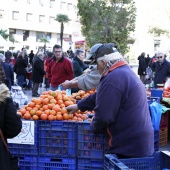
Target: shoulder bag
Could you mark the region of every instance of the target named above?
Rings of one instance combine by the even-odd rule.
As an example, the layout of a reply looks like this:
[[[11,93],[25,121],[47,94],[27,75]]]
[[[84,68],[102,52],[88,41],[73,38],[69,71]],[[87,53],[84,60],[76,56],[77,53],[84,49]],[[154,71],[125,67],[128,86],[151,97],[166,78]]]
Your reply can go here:
[[[10,159],[10,164],[11,170],[19,170],[20,168],[18,166],[18,157],[13,157],[11,153],[9,151],[7,144],[5,140],[2,132],[0,128],[0,136],[4,145],[6,149],[8,154],[6,155],[9,155]]]

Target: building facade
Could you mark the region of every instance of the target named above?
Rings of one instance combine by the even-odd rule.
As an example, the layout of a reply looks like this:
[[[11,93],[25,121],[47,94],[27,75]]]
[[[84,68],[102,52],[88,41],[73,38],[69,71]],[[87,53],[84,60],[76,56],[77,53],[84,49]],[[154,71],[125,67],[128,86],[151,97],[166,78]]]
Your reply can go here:
[[[1,0],[0,11],[0,29],[6,30],[7,29],[9,33],[14,35],[15,40],[19,42],[15,49],[20,48],[19,46],[25,47],[29,50],[36,50],[40,47],[44,47],[44,43],[41,43],[40,40],[41,38],[45,38],[50,42],[46,44],[47,49],[51,49],[55,44],[60,44],[60,23],[55,20],[57,14],[65,14],[69,16],[70,21],[64,24],[63,48],[65,51],[69,48],[73,49],[76,39],[82,39],[78,37],[82,37],[80,29],[80,23],[77,16],[77,0]]]

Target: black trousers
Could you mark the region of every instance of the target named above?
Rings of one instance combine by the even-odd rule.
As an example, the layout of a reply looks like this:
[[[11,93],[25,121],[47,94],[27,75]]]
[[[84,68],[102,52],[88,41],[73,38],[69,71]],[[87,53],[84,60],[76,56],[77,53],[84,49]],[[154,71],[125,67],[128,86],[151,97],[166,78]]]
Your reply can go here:
[[[33,83],[32,95],[34,95],[38,94],[38,90],[39,86],[40,83],[35,83],[33,81]]]

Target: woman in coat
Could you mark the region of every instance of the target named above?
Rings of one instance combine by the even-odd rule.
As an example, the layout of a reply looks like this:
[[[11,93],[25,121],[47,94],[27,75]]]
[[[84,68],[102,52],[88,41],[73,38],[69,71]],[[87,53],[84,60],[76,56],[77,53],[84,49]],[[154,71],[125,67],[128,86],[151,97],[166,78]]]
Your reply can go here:
[[[35,58],[34,58],[32,70],[32,79],[33,83],[32,96],[35,97],[39,97],[38,90],[39,84],[43,82],[43,76],[47,73],[44,70],[44,65],[43,60],[44,54],[41,52],[39,52]]]
[[[19,115],[17,115],[17,111],[12,99],[10,96],[10,92],[8,88],[5,84],[0,84],[0,128],[6,141],[7,141],[7,138],[12,138],[16,136],[20,133],[22,127],[22,123]],[[3,170],[11,170],[10,165],[9,155],[2,141],[1,136],[0,138],[0,169]]]
[[[74,78],[77,77],[78,77],[83,74],[83,72],[87,67],[83,61],[84,59],[84,51],[83,51],[79,49],[75,51],[75,56],[72,61],[74,73]],[[71,92],[76,92],[80,89],[77,88],[75,88],[71,90],[73,91]]]
[[[16,61],[16,63],[13,69],[14,69],[14,71],[17,75],[17,77],[18,85],[23,88],[24,83],[25,85],[26,77],[26,70],[27,64],[24,58],[24,53],[22,52],[21,51],[18,55],[18,57]]]
[[[146,70],[147,66],[145,60],[145,54],[143,51],[142,53],[138,58],[139,61],[138,74],[139,75],[142,82],[144,83],[146,78],[145,79],[146,75]]]

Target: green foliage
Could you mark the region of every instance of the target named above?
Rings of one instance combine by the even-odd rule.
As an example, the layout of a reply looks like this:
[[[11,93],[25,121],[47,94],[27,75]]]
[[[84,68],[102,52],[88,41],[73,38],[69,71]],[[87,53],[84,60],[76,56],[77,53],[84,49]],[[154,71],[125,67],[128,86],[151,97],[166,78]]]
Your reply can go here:
[[[39,38],[39,42],[48,43],[50,42],[45,38],[41,38],[40,40]]]
[[[8,39],[9,35],[8,33],[7,35],[7,30],[2,30],[1,28],[0,33],[0,34],[6,41]]]
[[[60,23],[66,23],[70,21],[70,20],[67,15],[63,14],[58,14],[54,20],[58,21]]]
[[[159,37],[163,34],[164,34],[168,35],[169,33],[169,31],[167,30],[156,27],[150,27],[148,33],[153,34],[155,35],[153,36]]]
[[[124,54],[128,49],[128,40],[130,33],[134,31],[135,27],[136,12],[136,8],[133,0],[78,0],[78,5],[77,5],[79,10],[78,12],[81,17],[82,31],[83,34],[86,38],[87,43],[90,47],[96,43],[104,43],[113,42],[117,44],[120,51]]]

